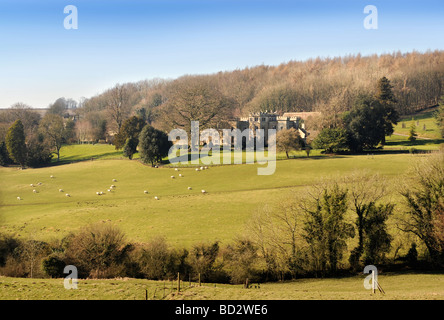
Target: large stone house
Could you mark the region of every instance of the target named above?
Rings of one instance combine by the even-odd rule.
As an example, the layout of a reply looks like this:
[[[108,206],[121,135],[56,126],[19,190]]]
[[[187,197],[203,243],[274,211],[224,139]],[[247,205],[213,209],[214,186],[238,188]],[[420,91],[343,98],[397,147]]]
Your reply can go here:
[[[250,129],[254,132],[258,129],[264,129],[265,141],[268,142],[268,129],[274,129],[277,131],[293,128],[297,130],[304,141],[306,141],[306,139],[309,134],[306,130],[304,121],[311,116],[316,116],[320,114],[319,112],[298,112],[284,113],[281,115],[275,112],[266,112],[251,113],[248,117],[243,117],[226,122],[227,127],[224,129],[238,129],[242,131],[246,129]],[[219,145],[223,144],[223,141],[212,141],[214,145]],[[222,140],[222,132],[220,136]]]

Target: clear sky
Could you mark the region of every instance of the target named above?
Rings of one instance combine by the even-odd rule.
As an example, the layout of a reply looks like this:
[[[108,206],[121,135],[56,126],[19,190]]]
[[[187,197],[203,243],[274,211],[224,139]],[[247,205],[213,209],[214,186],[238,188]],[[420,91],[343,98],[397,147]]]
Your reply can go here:
[[[444,0],[438,0],[344,0],[340,1],[326,0],[130,0],[0,0],[0,107],[7,107],[16,102],[23,102],[35,107],[45,107],[60,97],[73,98],[90,97],[118,83],[156,78],[175,78],[185,74],[202,74],[241,69],[262,64],[275,65],[292,60],[304,60],[309,58],[360,54],[387,53],[444,49]],[[378,10],[378,30],[368,30],[363,26],[365,5],[375,5]],[[63,22],[67,15],[63,12],[66,5],[75,5],[78,10],[78,30],[65,30]]]

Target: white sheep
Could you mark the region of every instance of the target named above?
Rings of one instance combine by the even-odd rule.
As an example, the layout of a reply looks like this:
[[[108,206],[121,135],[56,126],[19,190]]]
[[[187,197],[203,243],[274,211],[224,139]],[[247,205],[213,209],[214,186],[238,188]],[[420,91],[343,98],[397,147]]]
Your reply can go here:
[[[205,165],[205,169],[208,169],[207,165],[206,167]]]
[[[206,190],[201,190],[204,195],[206,192]]]
[[[42,182],[39,182],[38,185],[42,185]]]
[[[103,195],[105,193],[101,192],[100,191],[100,195]]]
[[[17,197],[17,200],[22,200],[21,197]]]
[[[115,179],[111,180],[114,182],[117,182],[117,180]]]
[[[70,193],[69,195],[68,193],[64,196],[69,197],[70,197]]]
[[[53,174],[52,176],[51,174],[50,178],[54,178]]]
[[[154,198],[155,200],[159,200],[159,199],[156,195]]]
[[[183,175],[181,174],[179,174],[179,177],[183,177]]]
[[[100,192],[96,192],[96,195],[100,195]]]
[[[148,194],[148,191],[146,190],[143,192],[146,194]]]
[[[199,171],[199,168],[194,169],[197,171]]]
[[[37,193],[37,189],[36,191],[34,188],[33,193]]]
[[[34,184],[30,184],[31,187],[34,187]]]
[[[175,179],[175,176],[171,176],[171,179]]]
[[[59,189],[59,192],[63,192],[63,189]]]
[[[200,167],[200,170],[204,170],[204,167]]]
[[[179,171],[179,169],[177,168],[175,168],[175,171]]]
[[[106,191],[111,192],[111,190],[109,189]]]
[[[190,187],[188,187],[188,190],[192,190],[192,188]]]

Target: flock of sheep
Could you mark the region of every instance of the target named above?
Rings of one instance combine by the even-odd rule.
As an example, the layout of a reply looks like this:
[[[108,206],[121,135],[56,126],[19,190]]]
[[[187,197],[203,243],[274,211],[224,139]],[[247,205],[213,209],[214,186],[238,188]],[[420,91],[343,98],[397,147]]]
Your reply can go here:
[[[116,187],[113,183],[107,190],[108,192],[112,192]],[[195,170],[198,171],[205,170],[209,168],[205,166],[205,167],[196,168]],[[104,192],[100,191],[99,191],[95,194],[100,196],[105,194]],[[64,195],[67,197],[71,197],[71,196],[68,192]],[[207,193],[206,190],[200,190],[203,194]],[[33,189],[33,193],[38,193],[37,189]],[[158,195],[154,197],[155,200],[159,200],[159,199]],[[34,188],[36,187],[33,183],[29,185]],[[19,196],[18,195],[17,200],[21,200],[23,199]],[[144,192],[145,194],[149,194],[149,193],[146,189]],[[40,182],[36,184],[39,186],[43,184]],[[188,187],[187,189],[192,191],[192,187]],[[175,179],[175,178],[174,174],[173,176],[172,174],[171,179]],[[59,192],[64,192],[63,189],[59,189]],[[175,171],[179,171],[179,169],[175,167]],[[179,177],[185,177],[181,174],[179,174]],[[52,180],[54,177],[52,174],[50,177]],[[111,181],[116,182],[118,180],[114,179]]]

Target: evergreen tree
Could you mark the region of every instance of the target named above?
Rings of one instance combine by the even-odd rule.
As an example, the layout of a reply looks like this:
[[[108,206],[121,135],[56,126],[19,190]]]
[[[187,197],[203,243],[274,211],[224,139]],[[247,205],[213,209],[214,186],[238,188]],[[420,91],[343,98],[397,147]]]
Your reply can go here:
[[[139,135],[143,128],[146,124],[146,120],[136,116],[134,116],[124,121],[118,133],[115,137],[114,142],[115,148],[118,150],[123,148],[128,139],[133,139],[132,143],[134,143],[137,148]]]
[[[388,136],[392,135],[394,131],[393,124],[396,125],[399,120],[399,116],[395,108],[397,101],[392,91],[393,87],[390,82],[385,76],[378,81],[377,89],[376,98],[381,104],[384,110],[384,130],[385,134],[381,142],[383,146],[385,143],[385,136],[388,135]]]
[[[416,127],[413,122],[412,125],[410,127],[409,135],[408,139],[410,142],[414,142],[417,138]]]
[[[154,163],[161,161],[163,157],[167,156],[170,148],[172,144],[168,139],[168,135],[165,133],[152,127],[153,126],[146,125],[140,134],[139,139],[139,147],[141,160],[145,163],[151,163],[154,167]]]
[[[335,184],[330,187],[325,187],[318,196],[315,197],[315,201],[311,206],[304,209],[306,214],[306,220],[303,228],[304,232],[303,236],[309,246],[312,268],[323,276],[327,270],[335,274],[339,263],[347,246],[345,241],[354,235],[354,226],[346,222],[345,216],[348,208],[347,201],[347,190],[340,188],[338,184]]]
[[[137,140],[133,138],[128,138],[125,143],[124,147],[123,148],[123,155],[131,160],[133,156],[137,151],[138,140]]]
[[[12,160],[19,164],[23,169],[26,162],[26,153],[27,155],[26,149],[24,128],[22,123],[20,120],[16,120],[13,124],[8,130],[5,140],[6,146],[8,153]]]

